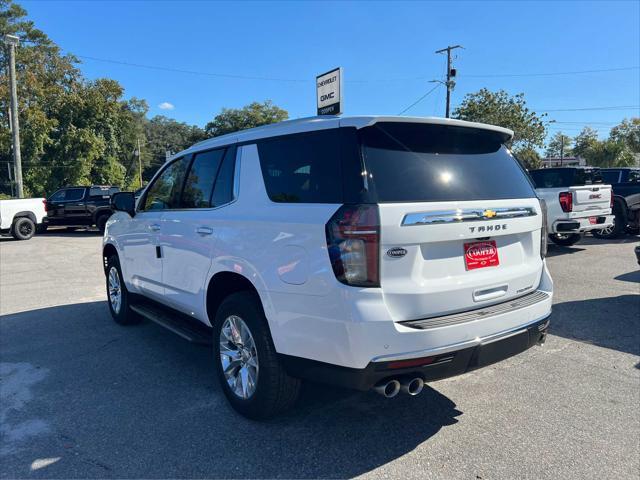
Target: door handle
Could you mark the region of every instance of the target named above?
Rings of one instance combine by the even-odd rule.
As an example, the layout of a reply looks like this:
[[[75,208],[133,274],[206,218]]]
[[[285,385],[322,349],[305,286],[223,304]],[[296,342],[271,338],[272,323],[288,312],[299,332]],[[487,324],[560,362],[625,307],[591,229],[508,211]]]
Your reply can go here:
[[[213,233],[213,229],[206,227],[202,226],[204,227],[198,227],[196,230],[197,233],[201,235],[210,235]]]
[[[160,225],[156,224],[152,224],[147,227],[151,230],[151,231],[156,232],[160,230]]]

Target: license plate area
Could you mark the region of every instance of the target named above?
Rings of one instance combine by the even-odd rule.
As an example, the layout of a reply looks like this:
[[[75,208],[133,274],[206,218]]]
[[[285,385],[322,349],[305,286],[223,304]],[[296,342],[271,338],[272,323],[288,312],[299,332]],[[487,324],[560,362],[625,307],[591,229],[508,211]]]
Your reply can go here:
[[[467,271],[481,268],[499,266],[499,261],[498,250],[495,241],[491,240],[466,243],[464,245],[464,253],[465,267]]]

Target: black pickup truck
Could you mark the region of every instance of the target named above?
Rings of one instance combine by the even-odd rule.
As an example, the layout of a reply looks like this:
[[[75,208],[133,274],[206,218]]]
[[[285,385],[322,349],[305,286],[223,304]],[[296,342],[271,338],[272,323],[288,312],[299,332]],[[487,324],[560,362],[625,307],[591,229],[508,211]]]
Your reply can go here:
[[[593,232],[594,236],[601,238],[615,238],[625,231],[635,234],[640,230],[640,168],[609,168],[600,170],[605,184],[611,184],[614,195],[612,212],[615,216],[615,221],[613,226],[603,230]]]
[[[47,211],[46,224],[42,227],[45,231],[48,226],[61,226],[74,227],[95,225],[103,233],[106,222],[112,213],[110,205],[110,198],[112,194],[120,191],[119,187],[107,186],[71,186],[59,189],[47,199]]]

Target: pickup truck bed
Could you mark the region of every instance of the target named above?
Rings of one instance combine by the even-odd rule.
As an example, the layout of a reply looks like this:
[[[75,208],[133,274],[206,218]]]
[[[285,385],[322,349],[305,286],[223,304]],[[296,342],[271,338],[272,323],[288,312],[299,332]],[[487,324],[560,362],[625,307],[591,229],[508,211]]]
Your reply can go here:
[[[612,195],[611,186],[598,183],[592,183],[600,180],[597,169],[559,168],[536,170],[529,172],[536,186],[536,194],[546,202],[547,210],[547,229],[550,239],[555,243],[567,246],[576,243],[585,232],[600,230],[609,227],[613,224],[614,217],[611,213]],[[566,185],[575,182],[579,184]]]
[[[9,233],[18,240],[27,240],[31,238],[39,227],[42,227],[46,217],[46,200],[43,198],[29,198],[25,199],[18,199],[0,200],[0,233],[5,234]]]

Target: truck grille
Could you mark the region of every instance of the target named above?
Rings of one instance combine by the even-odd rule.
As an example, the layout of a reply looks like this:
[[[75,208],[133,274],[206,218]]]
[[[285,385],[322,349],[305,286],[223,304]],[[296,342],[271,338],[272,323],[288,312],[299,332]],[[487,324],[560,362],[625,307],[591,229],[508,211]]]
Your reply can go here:
[[[498,315],[518,310],[548,299],[549,295],[542,291],[538,290],[521,297],[483,308],[443,316],[414,320],[397,322],[408,327],[424,330],[470,322],[482,319],[486,317]]]

